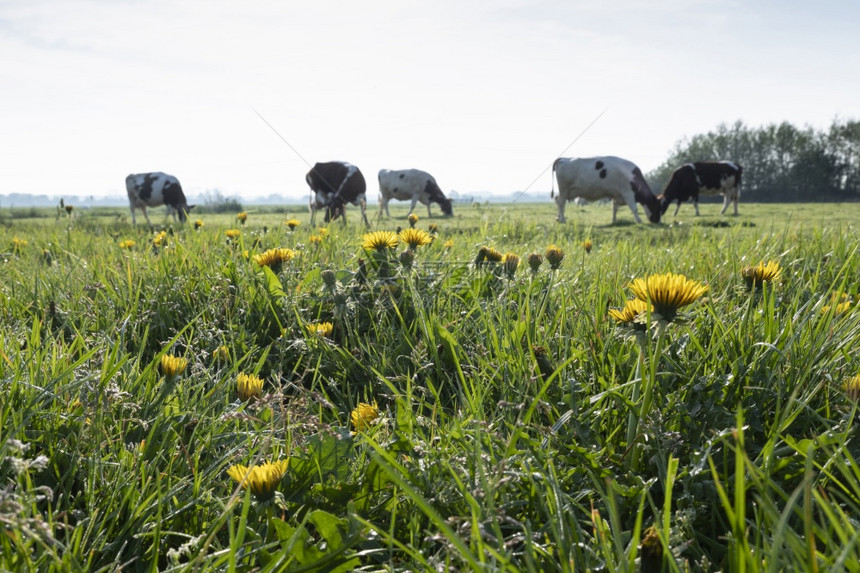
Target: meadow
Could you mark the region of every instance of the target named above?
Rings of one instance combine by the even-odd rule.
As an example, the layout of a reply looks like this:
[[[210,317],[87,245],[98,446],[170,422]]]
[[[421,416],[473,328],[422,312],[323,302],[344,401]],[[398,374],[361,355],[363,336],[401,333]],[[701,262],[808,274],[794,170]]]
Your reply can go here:
[[[635,225],[626,209],[610,227],[610,206],[567,207],[568,223],[557,224],[553,204],[454,205],[454,218],[430,217],[420,205],[413,231],[402,203],[368,232],[351,206],[347,224],[310,225],[306,209],[248,209],[247,218],[193,213],[187,225],[168,222],[160,209],[149,213],[156,228],[130,226],[127,209],[0,213],[0,571],[443,571],[860,571],[860,450],[855,419],[860,391],[859,204],[748,204],[741,201],[739,217],[719,216],[717,204],[702,204],[699,218],[687,204],[659,225]]]

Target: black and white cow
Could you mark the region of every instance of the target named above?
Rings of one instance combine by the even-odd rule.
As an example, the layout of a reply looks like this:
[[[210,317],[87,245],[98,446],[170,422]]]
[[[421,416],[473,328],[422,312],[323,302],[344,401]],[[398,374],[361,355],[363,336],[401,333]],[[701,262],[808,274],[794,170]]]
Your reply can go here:
[[[558,182],[559,192],[555,198],[558,208],[558,222],[565,222],[564,211],[566,202],[579,197],[588,201],[594,201],[605,198],[612,200],[612,224],[616,222],[617,206],[625,204],[630,208],[637,223],[641,222],[638,214],[637,203],[642,204],[651,223],[659,223],[661,214],[661,205],[645,180],[640,169],[630,161],[614,156],[590,158],[557,158],[553,164],[553,173]]]
[[[409,213],[412,213],[418,201],[427,206],[428,210],[428,217],[432,216],[430,207],[430,203],[439,203],[444,216],[452,216],[452,203],[441,190],[433,176],[426,172],[417,169],[395,170],[381,169],[378,174],[379,188],[379,215],[385,210],[386,216],[390,216],[388,204],[391,199],[411,201]]]
[[[135,208],[140,208],[148,224],[152,225],[146,211],[146,207],[154,207],[165,205],[168,215],[173,215],[175,221],[178,214],[179,221],[186,222],[187,212],[194,208],[194,205],[188,205],[179,181],[176,177],[160,172],[151,173],[131,174],[126,177],[126,187],[129,200],[133,224],[136,224]]]
[[[345,217],[345,205],[349,203],[360,207],[365,224],[369,227],[369,222],[366,216],[366,183],[363,175],[357,167],[347,162],[330,162],[316,163],[306,176],[306,181],[310,188],[315,194],[310,201],[311,224],[314,224],[316,210],[326,208],[325,222],[327,222],[341,216]]]
[[[734,215],[738,215],[738,204],[742,173],[742,166],[729,161],[702,161],[683,165],[674,171],[670,180],[661,196],[662,202],[662,213],[665,213],[672,201],[678,201],[674,215],[678,213],[681,203],[692,199],[697,217],[699,215],[698,200],[700,195],[708,196],[723,195],[724,201],[721,214],[725,213],[731,201],[734,206]]]

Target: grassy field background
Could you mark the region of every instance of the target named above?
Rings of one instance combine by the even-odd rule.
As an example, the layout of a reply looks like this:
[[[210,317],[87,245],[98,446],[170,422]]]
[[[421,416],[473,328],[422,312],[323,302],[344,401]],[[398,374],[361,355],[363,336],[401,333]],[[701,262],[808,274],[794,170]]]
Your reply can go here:
[[[556,224],[554,203],[454,205],[454,218],[431,217],[419,205],[417,229],[436,227],[433,242],[405,256],[402,243],[384,256],[361,248],[365,230],[351,206],[348,225],[310,226],[306,209],[249,208],[244,225],[232,214],[194,213],[186,226],[166,222],[162,210],[149,213],[157,228],[131,227],[127,209],[0,211],[0,325],[0,570],[254,570],[727,571],[860,570],[860,487],[856,430],[860,333],[857,204],[741,204],[739,217],[720,216],[718,204],[703,204],[698,218],[688,204],[660,225],[635,225],[626,207],[611,227],[611,206],[567,207],[568,223]],[[635,325],[622,326],[607,314],[631,298],[630,281],[671,271],[708,286],[708,292],[668,324],[648,315]],[[241,487],[227,469],[288,459],[271,492]],[[748,290],[740,274],[744,266],[778,262],[782,279]],[[474,264],[482,246],[520,257],[512,275],[499,264]],[[526,259],[555,245],[565,253],[559,268],[530,270]],[[290,248],[294,256],[274,272],[255,263],[255,256],[273,248]],[[409,227],[404,205],[396,205],[390,219],[372,220],[374,231]],[[245,400],[238,392],[239,375],[263,380],[260,396]],[[172,374],[166,356],[185,360],[185,368]],[[282,223],[293,216],[300,222],[293,231]],[[328,321],[331,334],[316,333]]]

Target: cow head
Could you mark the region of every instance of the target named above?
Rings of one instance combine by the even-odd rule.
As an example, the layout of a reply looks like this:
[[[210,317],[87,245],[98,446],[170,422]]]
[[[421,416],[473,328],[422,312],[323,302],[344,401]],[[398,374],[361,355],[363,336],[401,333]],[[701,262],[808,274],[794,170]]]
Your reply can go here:
[[[344,202],[337,197],[331,197],[325,205],[326,212],[324,221],[327,223],[338,218],[339,217],[344,215]]]
[[[652,194],[650,197],[646,198],[643,204],[643,208],[646,212],[651,223],[659,223],[663,212],[665,211],[658,197]]]
[[[182,222],[186,222],[188,213],[197,205],[181,205],[177,208],[179,220]]]
[[[447,217],[453,216],[452,205],[452,201],[448,198],[443,197],[439,200],[439,204],[443,213]]]

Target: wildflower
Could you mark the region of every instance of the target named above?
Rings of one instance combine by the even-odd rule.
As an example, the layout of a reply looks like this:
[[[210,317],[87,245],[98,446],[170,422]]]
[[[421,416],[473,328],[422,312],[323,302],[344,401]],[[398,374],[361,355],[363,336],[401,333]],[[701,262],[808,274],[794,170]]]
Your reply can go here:
[[[532,273],[537,273],[539,268],[543,262],[543,258],[541,254],[537,253],[532,253],[528,256],[527,261]]]
[[[285,474],[288,467],[288,460],[271,461],[249,468],[243,465],[234,465],[227,469],[227,475],[240,484],[243,489],[249,488],[254,495],[261,499],[268,499],[272,497],[278,484]]]
[[[297,219],[293,218],[286,220],[282,223],[286,226],[292,231],[297,227],[300,223]]]
[[[229,229],[225,231],[225,235],[230,239],[236,240],[234,239],[238,238],[241,234],[241,232],[237,229]]]
[[[363,235],[362,244],[363,249],[369,251],[374,250],[380,253],[384,252],[388,249],[395,248],[398,244],[398,238],[397,234],[391,231],[376,231]]]
[[[42,253],[44,262],[46,265],[51,266],[53,262],[53,257],[51,251],[48,249],[43,249]]]
[[[508,251],[503,257],[502,262],[506,275],[507,273],[508,278],[513,279],[515,273],[519,265],[520,261],[520,257],[514,253]]]
[[[653,311],[653,307],[646,301],[635,299],[627,300],[623,309],[609,309],[609,315],[619,323],[630,324],[634,322],[638,316],[650,310]]]
[[[561,263],[564,258],[564,253],[562,249],[554,245],[549,246],[545,253],[545,257],[550,266],[551,270],[557,270],[560,266]]]
[[[213,361],[222,362],[226,362],[230,357],[229,350],[227,346],[222,345],[216,348],[212,353],[212,357]]]
[[[294,258],[296,252],[288,248],[276,248],[274,249],[270,249],[258,255],[254,255],[254,261],[261,267],[265,266],[270,267],[273,271],[278,273],[283,263],[287,262]]]
[[[181,374],[187,368],[187,360],[183,358],[170,355],[162,355],[160,361],[160,369],[162,374],[166,376],[175,376]]]
[[[204,222],[200,219],[196,219],[194,222],[194,229],[197,230],[198,230],[204,226]]]
[[[742,268],[741,273],[748,289],[751,290],[755,288],[760,290],[765,282],[773,282],[778,281],[781,276],[781,270],[778,262],[772,261],[768,261],[767,265],[761,261],[758,266],[746,266]]]
[[[428,232],[432,234],[438,234],[438,226],[436,223],[432,223],[428,225]]]
[[[325,238],[328,234],[328,229],[324,227],[322,227],[318,229],[318,234],[323,238]]]
[[[844,390],[847,397],[851,400],[855,402],[860,401],[860,373],[846,380],[844,386]]]
[[[430,234],[420,229],[409,228],[400,232],[399,236],[400,240],[408,245],[410,249],[415,250],[417,247],[426,245],[432,243],[432,238]]]
[[[667,321],[671,322],[680,308],[696,301],[708,291],[708,287],[686,277],[680,274],[667,273],[662,275],[650,275],[644,279],[640,278],[634,280],[629,286],[634,295],[642,301],[649,301],[660,316]]]
[[[641,566],[641,571],[660,571],[663,563],[663,545],[659,535],[652,525],[645,530],[640,544]]]
[[[448,240],[447,239],[443,245],[443,249],[450,250],[454,245],[454,241],[451,239]]]
[[[12,238],[12,249],[14,253],[20,253],[23,249],[29,242],[25,240],[17,237]]]
[[[129,249],[133,248],[136,244],[135,240],[129,239],[127,240],[121,241],[118,245],[120,248],[125,249]]]
[[[582,243],[583,248],[587,252],[585,253],[590,253],[592,249],[592,244],[591,240],[587,239]]]
[[[356,432],[364,431],[369,427],[372,422],[378,418],[379,412],[376,402],[375,401],[372,405],[367,403],[359,403],[357,407],[352,411],[350,416],[352,424]]]
[[[414,213],[410,213],[408,216],[408,221],[409,223],[411,228],[414,228],[415,224],[417,223],[419,219],[418,215]]]
[[[74,208],[72,205],[65,205],[65,210],[69,216],[71,216],[73,212]]]
[[[236,219],[240,222],[241,225],[245,225],[246,222],[248,217],[247,213],[243,211],[244,212],[241,212],[236,215]]]
[[[311,244],[318,245],[322,243],[323,237],[320,235],[311,235],[308,240]]]
[[[254,375],[250,374],[239,373],[237,377],[237,392],[240,399],[246,401],[259,398],[262,394],[262,388],[264,381],[260,378]]]
[[[853,304],[848,295],[845,293],[838,294],[834,293],[832,296],[832,304],[826,305],[821,308],[821,312],[826,314],[830,312],[832,307],[834,314],[841,314],[850,310]]]
[[[334,271],[330,269],[326,269],[321,272],[321,278],[325,286],[329,289],[334,289],[337,284],[337,277]]]
[[[333,324],[330,322],[322,322],[320,323],[313,323],[307,325],[307,330],[311,333],[318,336],[323,337],[330,338],[333,331]]]
[[[157,233],[153,239],[153,245],[156,247],[163,247],[167,245],[167,235],[166,231],[162,231]]]

